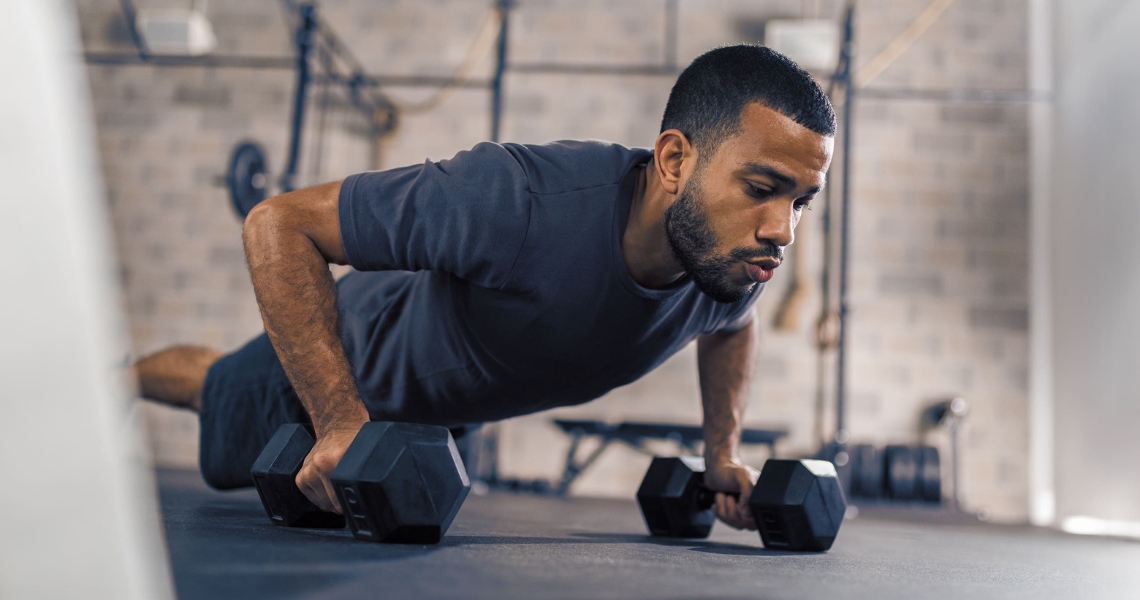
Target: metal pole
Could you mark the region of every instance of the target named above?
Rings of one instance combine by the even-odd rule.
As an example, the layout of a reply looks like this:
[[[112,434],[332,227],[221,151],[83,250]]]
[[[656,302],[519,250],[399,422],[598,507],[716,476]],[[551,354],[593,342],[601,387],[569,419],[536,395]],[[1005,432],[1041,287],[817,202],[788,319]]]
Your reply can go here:
[[[122,13],[127,25],[129,34],[136,48],[138,56],[144,62],[148,60],[149,56],[149,52],[145,42],[137,28],[137,15],[136,10],[131,0],[121,0],[120,4]]]
[[[491,129],[490,136],[492,141],[496,142],[500,141],[502,109],[503,100],[502,95],[503,78],[506,70],[509,14],[511,6],[511,0],[497,0],[500,13],[500,28],[498,41],[495,74],[491,84],[492,95],[491,114]]]
[[[308,87],[311,81],[309,60],[313,46],[314,34],[318,26],[315,4],[304,3],[297,6],[298,20],[296,32],[296,43],[297,51],[296,60],[297,78],[293,108],[291,135],[287,166],[279,181],[283,193],[293,191],[295,187],[295,178],[298,166]]]
[[[839,262],[839,319],[836,396],[836,425],[835,442],[840,445],[847,443],[846,416],[846,387],[845,383],[846,369],[846,347],[848,304],[849,236],[851,139],[854,96],[853,73],[853,58],[854,50],[853,37],[854,3],[850,4],[846,12],[844,28],[844,51],[845,67],[842,80],[845,92],[843,116],[841,212]]]

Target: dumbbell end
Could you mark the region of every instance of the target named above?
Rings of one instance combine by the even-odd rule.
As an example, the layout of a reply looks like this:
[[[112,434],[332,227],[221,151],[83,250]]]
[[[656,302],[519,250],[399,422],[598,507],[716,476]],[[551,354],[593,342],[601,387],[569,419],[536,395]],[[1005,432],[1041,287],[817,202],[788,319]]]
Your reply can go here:
[[[304,426],[299,424],[288,424],[280,427],[267,444],[251,468],[251,475],[268,517],[276,525],[287,527],[312,528],[343,528],[346,523],[342,515],[323,511],[305,497],[295,485],[295,478],[314,443],[312,436]]]
[[[651,535],[660,537],[681,538],[707,538],[715,521],[711,499],[712,495],[703,487],[704,461],[697,457],[655,457],[638,491],[637,498],[644,519]]]
[[[453,438],[446,427],[391,422],[372,422],[362,428],[332,474],[332,483],[348,518],[348,525],[356,539],[385,543],[432,544],[440,542],[470,490],[470,484]]]
[[[815,460],[788,460],[768,459],[749,500],[749,505],[756,520],[760,535],[765,547],[771,549],[820,552],[830,550],[846,512],[846,500],[834,466],[830,462]]]

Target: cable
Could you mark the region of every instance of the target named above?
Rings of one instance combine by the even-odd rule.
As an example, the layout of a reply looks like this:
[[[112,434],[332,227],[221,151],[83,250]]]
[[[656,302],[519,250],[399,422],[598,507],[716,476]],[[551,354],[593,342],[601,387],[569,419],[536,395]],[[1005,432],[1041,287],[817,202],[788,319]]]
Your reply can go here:
[[[318,44],[331,57],[336,59],[326,61],[322,65],[326,77],[340,83],[349,85],[349,99],[363,109],[362,103],[367,103],[374,113],[373,122],[377,121],[376,111],[386,114],[392,110],[397,113],[412,114],[430,111],[437,107],[453,93],[456,88],[466,86],[471,80],[472,71],[491,48],[499,33],[501,17],[499,8],[495,7],[491,11],[453,76],[446,80],[433,95],[422,101],[414,103],[397,103],[378,90],[371,90],[368,95],[377,97],[364,98],[361,87],[369,81],[362,64],[339,39],[328,25],[318,16]],[[299,6],[296,0],[282,0],[280,4],[284,10],[287,21],[293,21]],[[335,64],[337,59],[345,65],[350,73],[347,77],[341,76]],[[392,119],[384,118],[379,120],[387,122]]]
[[[459,87],[464,85],[471,80],[472,71],[491,49],[497,40],[499,34],[501,19],[500,9],[496,6],[490,12],[474,41],[450,80],[439,88],[433,95],[421,101],[413,103],[405,103],[393,102],[397,109],[403,113],[410,114],[421,113],[431,111],[441,104]]]

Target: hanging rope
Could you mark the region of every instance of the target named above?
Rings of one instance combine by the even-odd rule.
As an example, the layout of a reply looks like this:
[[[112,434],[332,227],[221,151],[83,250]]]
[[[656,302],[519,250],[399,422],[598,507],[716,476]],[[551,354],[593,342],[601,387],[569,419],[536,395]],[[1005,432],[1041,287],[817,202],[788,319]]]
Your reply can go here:
[[[953,4],[955,0],[935,0],[921,13],[897,36],[882,50],[859,69],[854,76],[854,83],[857,88],[864,86],[883,72],[894,62],[938,20],[945,11]]]
[[[433,110],[441,104],[459,87],[467,83],[471,80],[474,69],[493,47],[498,38],[501,20],[500,10],[496,7],[492,9],[474,41],[451,79],[437,90],[429,97],[421,101],[413,103],[393,102],[398,110],[406,114],[411,114],[427,112]]]

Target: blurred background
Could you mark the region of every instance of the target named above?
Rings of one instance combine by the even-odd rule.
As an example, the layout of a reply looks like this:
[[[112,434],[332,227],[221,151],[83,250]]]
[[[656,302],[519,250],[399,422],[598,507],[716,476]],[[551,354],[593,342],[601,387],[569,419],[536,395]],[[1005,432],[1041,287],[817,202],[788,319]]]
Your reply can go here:
[[[240,241],[241,225],[226,178],[235,146],[250,141],[263,148],[266,172],[258,182],[269,194],[380,169],[446,158],[485,139],[531,143],[593,137],[632,146],[652,146],[671,84],[688,61],[716,45],[760,41],[790,54],[830,89],[842,121],[828,194],[802,222],[789,267],[773,280],[759,304],[761,342],[747,424],[787,432],[774,446],[780,456],[812,455],[833,443],[929,445],[940,450],[942,495],[959,500],[962,510],[1002,522],[1069,523],[1072,530],[1140,520],[1140,436],[1136,436],[1140,276],[1137,271],[1138,179],[1137,49],[1130,34],[1140,26],[1140,4],[1126,0],[859,0],[844,44],[848,3],[837,0],[512,0],[325,0],[305,5],[267,0],[75,0],[122,299],[135,357],[181,342],[234,350],[262,331]],[[551,419],[700,423],[694,349],[689,347],[646,378],[590,404],[506,421],[485,432],[498,446],[491,459],[499,478],[560,480],[571,440]],[[194,467],[198,458],[195,415],[138,403],[158,466]],[[570,485],[571,494],[633,497],[650,457],[615,443]],[[299,128],[297,110],[299,35],[313,38]],[[841,391],[835,331],[845,263],[847,316]],[[932,415],[929,409],[957,398],[960,416]],[[758,466],[770,452],[766,446],[747,446],[744,457]],[[665,440],[652,446],[658,452],[680,451]],[[588,454],[597,438],[586,438],[578,452]]]

